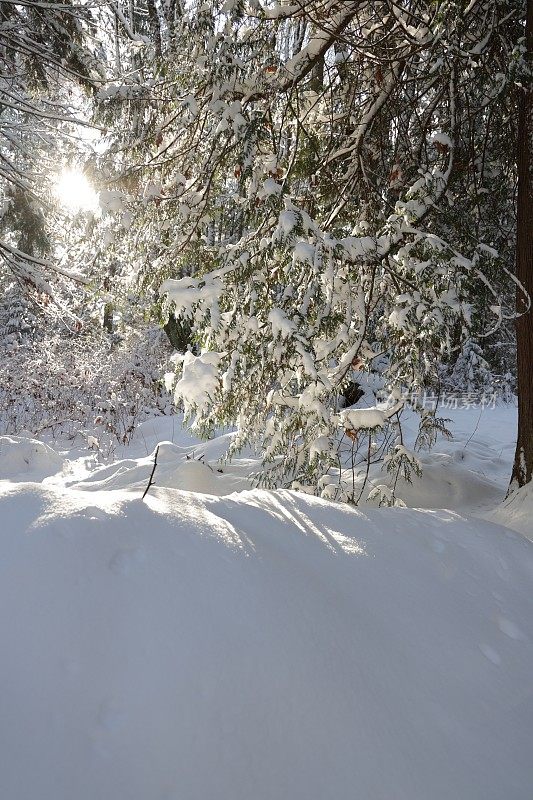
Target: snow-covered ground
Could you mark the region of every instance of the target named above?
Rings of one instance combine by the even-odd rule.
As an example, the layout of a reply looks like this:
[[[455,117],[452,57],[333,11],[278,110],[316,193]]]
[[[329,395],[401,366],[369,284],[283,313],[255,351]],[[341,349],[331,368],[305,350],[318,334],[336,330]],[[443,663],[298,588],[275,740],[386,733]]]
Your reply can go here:
[[[442,441],[423,460],[424,478],[400,492],[412,509],[355,509],[289,491],[269,492],[252,488],[249,477],[257,462],[249,452],[230,465],[217,463],[230,434],[200,444],[181,429],[178,418],[159,418],[144,424],[134,442],[109,465],[98,465],[93,455],[16,437],[0,437],[0,798],[19,800],[349,800],[529,800],[533,795],[533,546],[524,536],[486,520],[510,523],[533,539],[533,505],[526,493],[510,509],[503,505],[514,447],[514,408],[504,406],[494,409],[453,411],[454,441]],[[155,484],[141,500],[160,441]]]
[[[22,451],[31,444],[16,447],[0,436],[0,476],[18,480],[35,474],[49,485],[92,491],[96,489],[128,489],[142,494],[152,469],[155,447],[160,444],[155,482],[159,486],[222,496],[254,487],[253,475],[259,470],[259,460],[248,451],[227,464],[220,461],[229,446],[232,433],[226,432],[207,442],[199,441],[183,428],[179,416],[159,416],[141,425],[134,440],[126,447],[117,447],[114,462],[101,466],[95,454],[89,455],[86,445],[77,450],[67,450],[54,441],[47,456],[30,454],[24,462]],[[441,414],[451,420],[446,424],[454,436],[451,440],[441,437],[430,452],[416,452],[423,470],[421,479],[414,478],[413,483],[399,483],[398,493],[407,506],[415,508],[445,508],[494,520],[516,530],[533,539],[533,499],[525,493],[504,504],[509,483],[516,440],[516,408],[510,404],[501,404],[495,407],[445,410]],[[416,436],[417,418],[406,413],[403,424],[404,434],[413,441]],[[383,483],[384,475],[377,466],[372,469],[372,480],[366,493],[376,484]],[[44,443],[33,445],[43,451]]]

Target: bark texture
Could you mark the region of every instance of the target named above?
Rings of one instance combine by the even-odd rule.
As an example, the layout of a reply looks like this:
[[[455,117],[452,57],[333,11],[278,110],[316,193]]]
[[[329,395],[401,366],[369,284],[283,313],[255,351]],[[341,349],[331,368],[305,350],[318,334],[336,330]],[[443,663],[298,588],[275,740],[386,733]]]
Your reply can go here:
[[[523,85],[519,93],[518,166],[516,275],[529,296],[525,299],[524,292],[518,290],[517,310],[520,315],[516,322],[517,345],[518,393],[518,436],[511,485],[523,486],[531,481],[533,476],[533,310],[531,306],[533,299],[533,120],[532,97],[533,93],[531,76],[533,47],[533,0],[528,0],[526,24],[526,68],[524,72]],[[529,304],[529,311],[523,313]]]

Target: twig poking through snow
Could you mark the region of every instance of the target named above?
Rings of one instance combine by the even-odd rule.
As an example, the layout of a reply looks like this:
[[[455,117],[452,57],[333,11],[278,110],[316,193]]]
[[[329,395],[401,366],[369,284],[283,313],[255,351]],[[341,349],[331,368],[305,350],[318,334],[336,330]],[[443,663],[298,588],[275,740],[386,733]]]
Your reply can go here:
[[[472,433],[466,442],[463,448],[463,452],[466,450],[467,446],[468,446],[475,435],[478,429],[483,411],[483,407],[482,407],[475,427]]]
[[[159,449],[159,445],[155,449],[154,462],[153,467],[150,475],[148,484],[145,489],[141,499],[144,500],[145,497],[154,481],[153,479],[157,465],[157,460]]]

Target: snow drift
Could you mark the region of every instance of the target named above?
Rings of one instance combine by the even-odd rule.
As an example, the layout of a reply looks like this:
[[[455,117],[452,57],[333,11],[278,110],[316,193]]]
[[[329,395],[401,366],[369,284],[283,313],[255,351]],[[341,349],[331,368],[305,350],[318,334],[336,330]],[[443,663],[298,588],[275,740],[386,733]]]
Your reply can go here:
[[[304,800],[429,800],[530,800],[533,783],[533,544],[498,526],[443,511],[377,510],[363,513],[295,493],[251,491],[220,498],[155,487],[143,504],[138,492],[68,489],[32,484],[2,484],[0,548],[0,688],[0,796],[9,800]]]

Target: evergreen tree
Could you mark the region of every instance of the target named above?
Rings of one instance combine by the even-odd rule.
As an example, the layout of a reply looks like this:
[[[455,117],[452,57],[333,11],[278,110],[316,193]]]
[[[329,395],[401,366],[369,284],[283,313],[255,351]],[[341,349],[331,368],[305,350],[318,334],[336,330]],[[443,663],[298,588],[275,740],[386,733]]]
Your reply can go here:
[[[175,274],[161,286],[177,316],[193,325],[196,349],[183,357],[175,393],[202,432],[229,421],[239,425],[234,450],[250,441],[261,441],[270,483],[324,489],[324,476],[335,464],[339,468],[338,495],[357,500],[345,483],[343,456],[347,443],[350,463],[367,462],[373,452],[390,450],[394,470],[414,463],[402,445],[399,417],[405,393],[437,385],[439,362],[454,355],[471,333],[500,328],[507,313],[510,277],[508,248],[497,248],[512,232],[513,167],[503,142],[513,134],[511,94],[523,6],[520,2],[424,2],[391,3],[313,2],[300,6],[255,3],[250,9],[232,1],[194,4],[185,12],[178,38],[182,57],[176,68],[168,58],[159,89],[166,102],[149,104],[136,130],[138,148],[152,147],[151,156],[129,170],[132,206],[143,200],[130,232],[151,230],[145,267],[152,280]],[[362,372],[378,372],[389,401],[364,418],[340,407],[344,388]],[[154,98],[153,89],[139,81],[137,93]],[[491,223],[495,201],[503,211],[497,225]],[[424,416],[423,427],[439,426]]]
[[[479,397],[485,397],[494,393],[493,377],[488,363],[483,356],[483,351],[479,344],[469,339],[464,344],[450,376],[450,384],[452,388]]]
[[[57,169],[59,154],[69,140],[60,136],[71,134],[74,126],[86,125],[87,121],[76,116],[76,91],[91,90],[102,80],[102,64],[88,35],[93,32],[94,14],[87,6],[74,4],[71,0],[61,4],[30,0],[22,4],[5,0],[0,6],[0,204],[0,254],[2,263],[23,287],[30,288],[38,295],[51,294],[51,288],[47,278],[54,269],[53,246],[50,231],[55,212],[51,199],[54,174]]]

